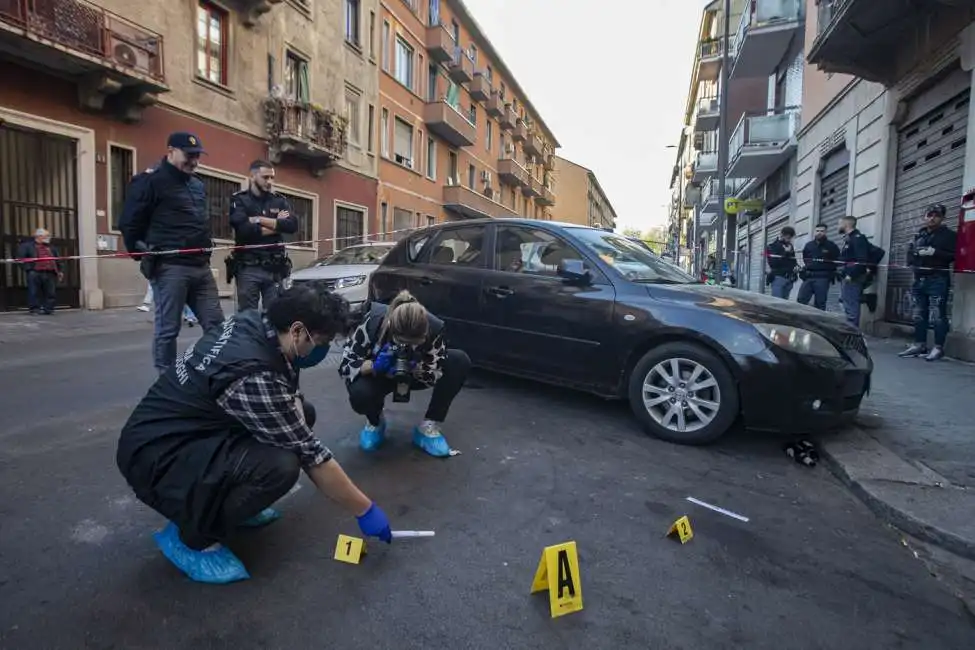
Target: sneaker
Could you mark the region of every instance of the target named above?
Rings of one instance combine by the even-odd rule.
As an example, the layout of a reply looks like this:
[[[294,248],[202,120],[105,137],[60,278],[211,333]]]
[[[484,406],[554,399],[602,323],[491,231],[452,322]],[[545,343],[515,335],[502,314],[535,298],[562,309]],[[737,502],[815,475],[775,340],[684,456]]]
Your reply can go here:
[[[165,528],[153,534],[154,539],[160,550],[166,558],[192,580],[210,584],[225,584],[251,578],[241,561],[227,548],[219,544],[214,545],[201,551],[190,549],[179,539],[179,530],[171,521]]]
[[[360,433],[359,440],[360,447],[364,451],[373,451],[379,448],[385,440],[386,424],[385,416],[381,416],[379,426],[374,426],[367,422]]]
[[[943,348],[940,346],[935,346],[931,351],[925,358],[926,361],[936,361],[942,359],[944,356]]]
[[[143,304],[137,307],[138,311],[146,313],[150,311],[150,308],[148,304],[143,303]]]
[[[240,524],[241,527],[248,528],[259,528],[267,525],[279,519],[281,516],[280,512],[272,508],[266,508],[256,515],[246,520]]]
[[[424,420],[421,424],[415,427],[413,435],[413,444],[432,456],[437,457],[448,457],[450,454],[450,447],[445,438],[440,430],[439,424],[430,420]]]
[[[922,343],[914,343],[897,355],[900,357],[905,358],[918,357],[927,354],[928,352],[926,345]]]

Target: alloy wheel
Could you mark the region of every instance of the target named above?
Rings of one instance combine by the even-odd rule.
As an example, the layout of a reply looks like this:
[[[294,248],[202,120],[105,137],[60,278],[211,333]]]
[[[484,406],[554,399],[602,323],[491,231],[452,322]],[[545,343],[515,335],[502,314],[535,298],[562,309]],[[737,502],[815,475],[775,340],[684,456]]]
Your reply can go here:
[[[721,393],[717,382],[711,372],[698,362],[684,358],[671,358],[660,362],[649,371],[644,380],[642,393],[645,408],[654,421],[668,430],[682,433],[697,431],[709,425],[719,413],[721,402]]]

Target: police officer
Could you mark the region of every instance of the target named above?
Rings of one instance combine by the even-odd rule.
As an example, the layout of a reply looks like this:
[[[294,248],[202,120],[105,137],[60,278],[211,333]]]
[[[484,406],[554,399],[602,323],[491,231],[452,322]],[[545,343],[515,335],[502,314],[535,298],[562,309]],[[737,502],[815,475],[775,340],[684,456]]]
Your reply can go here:
[[[813,239],[806,243],[802,252],[804,266],[799,275],[803,282],[798,293],[797,301],[808,306],[810,299],[814,299],[814,305],[817,309],[825,310],[830,286],[836,279],[837,269],[837,262],[840,252],[838,246],[827,238],[827,226],[821,223],[816,225]]]
[[[848,214],[840,220],[839,233],[844,236],[843,244],[840,250],[839,260],[841,264],[838,271],[837,277],[841,284],[841,298],[847,322],[854,326],[859,327],[861,308],[861,298],[866,284],[870,279],[870,248],[868,240],[857,228],[857,218]]]
[[[290,205],[286,199],[273,191],[275,170],[269,162],[258,160],[250,164],[250,188],[232,195],[230,222],[235,232],[235,245],[240,246],[256,245],[260,247],[235,250],[228,263],[228,275],[236,278],[238,310],[256,308],[261,300],[266,306],[277,295],[281,282],[290,274],[291,264],[287,255],[282,234],[292,234],[298,231],[297,218],[290,213]]]
[[[203,329],[207,330],[220,324],[224,320],[217,287],[210,268],[212,233],[205,186],[194,174],[204,149],[199,139],[191,133],[177,132],[169,135],[166,156],[156,167],[136,176],[129,186],[119,224],[128,252],[159,252],[185,250],[179,253],[148,255],[138,258],[141,271],[152,287],[155,303],[155,332],[153,348],[154,364],[160,374],[171,366],[176,357],[176,341],[182,325],[183,308],[187,305],[196,314]]]
[[[925,355],[927,361],[936,361],[944,356],[943,350],[949,329],[947,306],[951,281],[950,265],[954,262],[957,234],[944,224],[946,210],[943,204],[931,204],[925,210],[925,224],[916,234],[908,249],[908,261],[914,272],[914,282],[912,288],[912,296],[914,303],[914,343],[901,353],[900,357],[915,357]],[[933,325],[934,333],[934,348],[928,353],[927,347],[927,332],[933,307],[935,313]]]
[[[770,271],[767,276],[766,284],[771,285],[771,294],[776,297],[788,300],[797,277],[797,264],[795,252],[792,242],[795,236],[795,230],[789,226],[784,226],[781,231],[779,237],[766,247],[766,255]]]

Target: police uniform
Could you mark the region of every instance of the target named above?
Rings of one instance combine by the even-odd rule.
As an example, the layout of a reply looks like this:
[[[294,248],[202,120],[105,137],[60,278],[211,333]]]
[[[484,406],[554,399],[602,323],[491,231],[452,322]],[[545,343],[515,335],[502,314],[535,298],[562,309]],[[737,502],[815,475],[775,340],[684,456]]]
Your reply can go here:
[[[231,200],[230,223],[235,232],[235,246],[259,246],[235,250],[232,257],[228,257],[228,276],[236,279],[238,310],[257,308],[262,300],[265,308],[280,290],[280,282],[290,275],[291,263],[286,252],[283,234],[295,234],[298,229],[297,217],[292,214],[282,220],[277,216],[282,212],[291,212],[291,207],[286,198],[279,194],[272,192],[256,194],[249,189],[234,193]],[[276,220],[275,232],[263,235],[260,223],[251,223],[251,217],[262,217]]]
[[[803,280],[796,300],[803,304],[808,304],[812,299],[816,308],[822,310],[826,309],[830,285],[835,281],[838,268],[837,263],[840,253],[839,247],[835,243],[824,237],[821,241],[814,238],[805,244],[802,252],[804,267],[800,275]]]

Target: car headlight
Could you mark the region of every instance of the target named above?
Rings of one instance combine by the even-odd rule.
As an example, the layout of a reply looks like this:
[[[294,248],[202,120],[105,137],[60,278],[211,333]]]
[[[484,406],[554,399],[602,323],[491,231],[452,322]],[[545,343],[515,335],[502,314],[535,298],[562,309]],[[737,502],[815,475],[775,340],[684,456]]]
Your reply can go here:
[[[781,325],[760,323],[753,325],[764,337],[777,346],[795,353],[803,355],[837,358],[841,356],[837,348],[822,336],[808,330]]]
[[[352,276],[340,278],[335,281],[335,289],[343,289],[361,285],[366,281],[367,277],[366,275],[360,275],[356,276]]]
[[[282,289],[287,290],[293,286],[294,282],[293,278],[289,276],[285,278],[281,281],[281,285]]]

